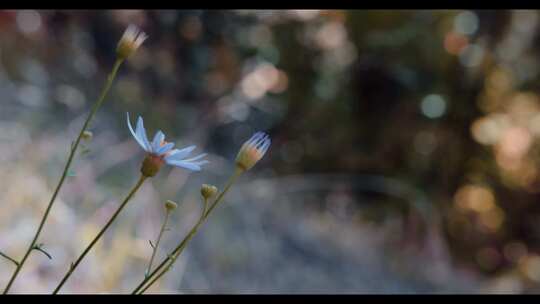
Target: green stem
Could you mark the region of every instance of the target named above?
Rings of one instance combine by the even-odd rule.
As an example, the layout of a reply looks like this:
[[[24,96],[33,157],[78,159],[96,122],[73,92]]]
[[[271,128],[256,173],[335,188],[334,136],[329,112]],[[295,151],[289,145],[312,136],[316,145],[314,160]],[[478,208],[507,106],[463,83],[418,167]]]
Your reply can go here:
[[[154,259],[158,249],[160,241],[164,232],[169,218],[170,212],[169,208],[168,210],[167,208],[165,218],[159,233],[156,243],[153,247],[153,251],[147,270],[145,274],[146,276],[150,273],[153,262]]]
[[[204,219],[206,219],[210,213],[222,199],[229,189],[240,175],[244,172],[244,170],[236,166],[235,170],[229,179],[226,185],[223,190],[218,196],[214,202],[204,215]]]
[[[17,261],[6,254],[0,251],[0,256],[1,256],[7,259],[13,263],[17,266],[19,265],[19,261],[18,263]]]
[[[141,186],[147,177],[142,174],[137,183],[124,200],[106,224],[78,258],[73,264],[71,264],[70,268],[52,294],[57,294],[67,280],[71,275],[76,268],[86,255],[92,248],[95,244],[101,237],[116,218],[125,206],[130,200]]]
[[[199,227],[208,217],[211,212],[223,198],[235,181],[243,172],[245,171],[237,167],[229,179],[225,187],[218,196],[212,205],[206,211],[206,203],[205,206],[205,210],[196,225],[192,228],[188,234],[172,252],[157,266],[153,272],[149,275],[133,290],[132,294],[141,294],[157,281],[162,276],[168,271],[176,259],[196,233]],[[153,278],[163,267],[167,267],[163,271],[159,273],[157,277]],[[153,280],[147,285],[145,284],[151,280]]]
[[[188,241],[192,239],[195,234],[202,223],[207,210],[208,200],[204,197],[204,206],[200,217],[197,223],[190,231],[182,243],[183,243],[183,247],[182,247],[176,252],[172,258],[169,258],[169,261],[165,269],[158,275],[153,278],[148,285],[141,290],[138,294],[142,294],[151,286],[158,280],[167,272],[168,272],[176,260],[187,244]]]
[[[123,59],[117,59],[108,77],[105,85],[97,101],[92,108],[75,142],[71,147],[71,150],[66,164],[63,173],[43,216],[39,226],[30,245],[28,247],[21,261],[18,265],[4,290],[3,294],[7,294],[28,257],[37,241],[54,203],[57,196],[64,182],[75,154],[84,132],[88,128],[91,121],[104,100],[110,88]]]

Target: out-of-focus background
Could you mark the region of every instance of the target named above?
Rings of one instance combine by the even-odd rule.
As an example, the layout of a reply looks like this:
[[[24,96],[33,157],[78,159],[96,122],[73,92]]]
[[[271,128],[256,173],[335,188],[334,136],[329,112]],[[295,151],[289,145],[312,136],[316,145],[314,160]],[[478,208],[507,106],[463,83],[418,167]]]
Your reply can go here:
[[[222,187],[233,168],[233,159],[242,143],[258,130],[268,131],[273,143],[265,157],[236,184],[189,245],[170,273],[148,292],[165,293],[540,293],[540,60],[540,16],[538,11],[337,11],[333,10],[231,11],[41,11],[0,11],[0,250],[20,260],[33,235],[63,168],[71,144],[103,85],[115,57],[115,46],[128,24],[135,23],[150,35],[139,51],[122,66],[110,94],[90,128],[95,137],[81,148],[39,241],[52,259],[34,250],[11,292],[50,293],[75,259],[103,225],[137,179],[143,154],[126,127],[126,113],[143,116],[150,137],[160,128],[179,146],[198,145],[196,152],[208,152],[210,163],[199,173],[166,167],[146,184],[65,285],[63,293],[129,293],[142,278],[152,251],[148,241],[156,239],[164,214],[163,202],[169,198],[179,203],[162,242],[159,259],[181,239],[197,219],[201,206],[199,187],[204,182]],[[6,284],[15,265],[0,258],[0,286]]]

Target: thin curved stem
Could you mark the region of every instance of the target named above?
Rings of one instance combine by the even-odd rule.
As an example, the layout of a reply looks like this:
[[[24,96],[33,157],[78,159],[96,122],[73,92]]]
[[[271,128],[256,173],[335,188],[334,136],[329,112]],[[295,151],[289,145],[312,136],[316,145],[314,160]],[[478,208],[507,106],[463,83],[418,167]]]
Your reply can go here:
[[[19,265],[19,261],[18,263],[17,261],[6,254],[0,251],[0,256],[4,257],[5,258],[13,263],[17,266]]]
[[[54,203],[57,196],[68,174],[69,168],[72,162],[79,144],[83,135],[84,131],[86,131],[89,126],[91,121],[104,100],[111,86],[123,59],[117,59],[114,64],[112,69],[108,77],[105,85],[98,99],[92,108],[74,144],[72,144],[69,156],[61,177],[57,186],[42,218],[39,226],[34,236],[32,241],[10,279],[4,290],[3,294],[7,294],[24,264],[34,247],[37,241]]]
[[[207,210],[203,211],[203,215],[194,227],[190,231],[188,234],[179,244],[155,269],[151,274],[141,281],[139,285],[133,290],[132,294],[141,294],[157,281],[162,276],[168,271],[176,259],[186,246],[189,241],[193,238],[199,227],[208,217],[211,212],[223,198],[235,181],[243,172],[245,171],[237,167],[229,179],[225,187]],[[163,269],[163,271],[158,274],[157,273]]]
[[[106,224],[101,230],[98,234],[86,248],[83,252],[75,262],[71,264],[70,268],[52,294],[57,294],[76,268],[86,255],[92,248],[95,244],[101,237],[116,218],[130,200],[141,186],[147,177],[142,174],[137,183],[134,187],[129,193],[113,215]]]
[[[148,276],[151,270],[154,259],[156,254],[159,247],[159,244],[161,240],[162,236],[164,232],[169,219],[170,211],[169,209],[166,209],[166,213],[164,221],[161,228],[155,245],[153,245],[153,250],[145,276]]]
[[[190,231],[186,237],[183,243],[184,246],[179,249],[169,261],[166,267],[160,274],[155,276],[146,287],[145,287],[137,294],[142,294],[151,286],[158,280],[167,272],[168,272],[176,260],[187,244],[187,242],[193,238],[199,227],[202,223],[207,210],[208,200],[204,197],[204,206],[200,217],[198,221],[194,227]]]

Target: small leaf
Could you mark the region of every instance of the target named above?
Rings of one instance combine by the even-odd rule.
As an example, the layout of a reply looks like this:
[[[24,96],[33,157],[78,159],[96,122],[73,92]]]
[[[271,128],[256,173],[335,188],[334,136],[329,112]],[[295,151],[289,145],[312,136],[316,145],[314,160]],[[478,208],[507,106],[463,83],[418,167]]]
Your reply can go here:
[[[80,153],[81,155],[85,155],[89,153],[91,150],[89,148],[83,147],[83,148]]]
[[[18,262],[14,259],[0,251],[0,256],[4,257],[5,258],[13,263],[17,266],[19,266],[19,262]]]
[[[33,249],[38,251],[42,253],[48,257],[50,259],[52,259],[52,256],[47,252],[43,249],[42,250],[43,243],[42,243],[35,245],[33,248]]]
[[[155,248],[155,247],[151,240],[149,240],[150,245],[154,250]]]
[[[81,144],[81,155],[84,155],[89,153],[90,152],[90,148],[84,144]]]

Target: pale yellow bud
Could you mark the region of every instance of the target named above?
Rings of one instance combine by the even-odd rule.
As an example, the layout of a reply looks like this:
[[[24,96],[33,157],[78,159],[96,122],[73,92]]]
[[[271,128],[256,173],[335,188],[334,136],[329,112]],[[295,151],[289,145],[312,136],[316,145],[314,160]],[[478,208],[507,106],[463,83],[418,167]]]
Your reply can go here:
[[[87,131],[87,130],[83,132],[82,137],[83,140],[90,141],[93,137],[93,133],[91,131]]]
[[[165,203],[165,208],[169,211],[171,211],[177,208],[178,204],[171,200],[167,200]]]
[[[213,186],[214,185],[203,184],[201,187],[201,195],[206,199],[208,199],[212,197],[216,194],[218,190],[217,187]]]

